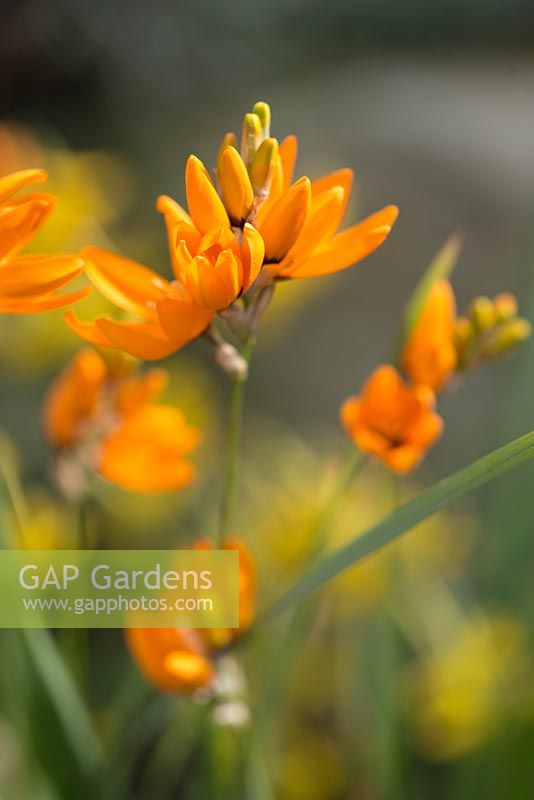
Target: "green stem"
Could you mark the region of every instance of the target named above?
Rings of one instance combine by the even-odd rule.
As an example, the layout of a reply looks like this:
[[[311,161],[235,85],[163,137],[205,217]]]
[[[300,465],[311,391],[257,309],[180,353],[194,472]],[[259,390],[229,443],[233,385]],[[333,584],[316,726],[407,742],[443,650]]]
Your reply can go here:
[[[247,376],[235,376],[231,399],[227,451],[227,460],[221,505],[219,529],[219,543],[221,546],[234,523],[235,498],[237,485],[238,461],[242,422],[244,393]],[[248,367],[252,354],[254,343],[254,339],[248,338],[244,343],[241,355]]]

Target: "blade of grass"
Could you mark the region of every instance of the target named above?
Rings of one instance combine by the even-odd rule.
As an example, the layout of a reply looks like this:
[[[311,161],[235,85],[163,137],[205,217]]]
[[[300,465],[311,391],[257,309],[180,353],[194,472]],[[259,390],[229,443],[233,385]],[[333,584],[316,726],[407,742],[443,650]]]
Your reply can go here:
[[[33,670],[40,680],[65,734],[65,741],[70,746],[71,752],[80,771],[86,778],[99,779],[104,770],[104,756],[100,741],[93,727],[89,713],[83,702],[49,631],[34,629],[20,629],[19,634]],[[24,523],[28,513],[16,466],[7,446],[8,441],[0,432],[0,474],[12,506],[20,537],[24,528]],[[4,549],[7,543],[3,527],[0,531],[0,549]]]
[[[33,667],[39,676],[60,721],[82,773],[93,774],[101,769],[104,760],[101,746],[80,696],[49,632],[44,629],[21,629],[20,632],[32,662]]]
[[[294,585],[271,606],[259,620],[258,624],[272,619],[301,602],[304,598],[324,585],[340,573],[371,555],[425,519],[463,496],[534,457],[534,430],[483,457],[439,482],[413,500],[401,506],[363,534],[354,539],[345,546],[320,561],[298,579]]]

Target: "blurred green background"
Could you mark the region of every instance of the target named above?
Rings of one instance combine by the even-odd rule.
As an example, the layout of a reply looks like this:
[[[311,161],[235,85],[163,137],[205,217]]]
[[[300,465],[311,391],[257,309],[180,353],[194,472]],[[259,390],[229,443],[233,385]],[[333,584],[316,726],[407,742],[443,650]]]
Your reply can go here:
[[[62,203],[40,240],[42,249],[76,249],[84,244],[106,245],[168,274],[165,234],[154,201],[162,191],[184,201],[183,167],[191,151],[212,167],[222,133],[238,129],[243,112],[259,98],[272,104],[274,136],[297,133],[300,144],[298,173],[313,176],[347,165],[358,175],[350,222],[391,202],[400,206],[401,216],[388,242],[362,265],[325,279],[283,287],[264,327],[249,386],[240,518],[244,535],[259,560],[265,596],[273,596],[299,568],[312,520],[335,477],[344,440],[337,419],[339,405],[391,351],[405,303],[432,256],[453,231],[461,232],[465,243],[453,281],[461,309],[477,294],[516,293],[524,316],[534,320],[533,178],[534,174],[534,6],[524,0],[461,0],[432,5],[415,0],[300,2],[104,2],[20,0],[0,3],[0,171],[44,163]],[[201,776],[216,764],[216,797],[297,800],[374,800],[379,798],[518,799],[534,796],[534,684],[532,551],[533,469],[527,465],[427,527],[428,545],[422,530],[405,549],[350,574],[302,613],[289,631],[278,626],[245,653],[254,725],[230,734],[226,725],[207,744],[198,710],[189,700],[159,700],[116,746],[114,771],[125,780],[127,797],[204,799],[210,796]],[[99,485],[93,521],[107,547],[187,541],[212,529],[224,441],[226,382],[210,363],[210,352],[199,342],[171,359],[171,396],[204,431],[200,485],[174,499],[147,499]],[[40,406],[46,387],[78,345],[57,312],[44,318],[2,319],[0,423],[16,446],[37,547],[70,536],[71,518],[47,478],[49,462],[40,427]],[[447,432],[420,472],[401,489],[404,497],[533,426],[533,342],[512,359],[471,376],[440,401]],[[31,744],[5,699],[13,690],[4,686],[0,798],[97,797],[74,769],[65,779],[50,750]],[[105,742],[112,740],[123,670],[130,670],[120,637],[101,631],[91,639],[89,700]],[[366,472],[332,534],[337,545],[384,513],[392,504],[388,476],[373,467]],[[54,715],[29,696],[22,704],[32,730],[46,731]],[[14,654],[16,644],[4,634],[3,653]]]

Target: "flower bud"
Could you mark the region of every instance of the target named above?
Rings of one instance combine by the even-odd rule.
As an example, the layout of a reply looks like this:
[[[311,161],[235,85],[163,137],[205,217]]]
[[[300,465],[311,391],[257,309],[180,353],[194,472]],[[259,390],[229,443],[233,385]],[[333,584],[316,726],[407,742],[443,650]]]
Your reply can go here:
[[[488,297],[478,297],[473,301],[469,311],[469,317],[473,325],[476,332],[482,332],[492,327],[495,323],[495,312],[493,303]]]
[[[454,332],[454,344],[457,355],[457,369],[463,369],[467,364],[469,351],[475,336],[472,323],[465,317],[459,317],[456,322]]]
[[[517,316],[518,307],[516,298],[511,293],[501,293],[494,299],[494,308],[497,321],[501,321],[515,317]]]
[[[504,322],[496,328],[495,335],[482,347],[482,357],[489,358],[503,355],[513,349],[520,343],[529,338],[531,331],[531,325],[526,319],[520,318],[516,318]]]
[[[238,151],[233,147],[227,147],[221,156],[219,170],[219,178],[224,204],[232,223],[239,225],[249,216],[254,200],[254,194],[246,167]]]
[[[260,119],[256,114],[250,113],[244,115],[241,142],[241,154],[246,165],[249,166],[251,165],[262,136],[262,127]]]
[[[278,155],[278,143],[276,139],[272,138],[267,138],[262,142],[255,155],[250,170],[250,177],[255,195],[266,197],[269,193],[272,178]]]
[[[271,113],[270,106],[265,102],[261,101],[254,104],[252,111],[259,118],[261,125],[263,138],[269,137],[270,133]]]
[[[222,156],[224,152],[228,147],[232,147],[238,149],[236,137],[232,132],[227,132],[223,138],[218,152],[217,163],[217,175],[220,176],[220,169]]]

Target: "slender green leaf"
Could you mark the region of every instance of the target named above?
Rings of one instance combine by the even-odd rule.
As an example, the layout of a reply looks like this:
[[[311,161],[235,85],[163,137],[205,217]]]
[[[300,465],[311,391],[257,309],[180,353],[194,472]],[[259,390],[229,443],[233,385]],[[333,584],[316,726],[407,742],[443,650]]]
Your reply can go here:
[[[320,561],[300,578],[263,616],[263,620],[270,620],[299,603],[305,598],[340,573],[371,555],[412,528],[420,522],[461,497],[521,464],[534,456],[534,430],[501,447],[439,482],[422,494],[385,517],[382,521],[335,552]]]
[[[35,670],[39,676],[61,723],[82,773],[91,774],[100,769],[103,763],[103,754],[99,739],[94,730],[87,711],[79,694],[49,632],[44,629],[21,629],[21,634]]]
[[[456,263],[461,249],[462,241],[458,234],[452,234],[438,252],[428,267],[415,289],[405,309],[404,316],[404,343],[407,339],[420,318],[429,295],[433,286],[437,281],[445,279],[451,275]]]

